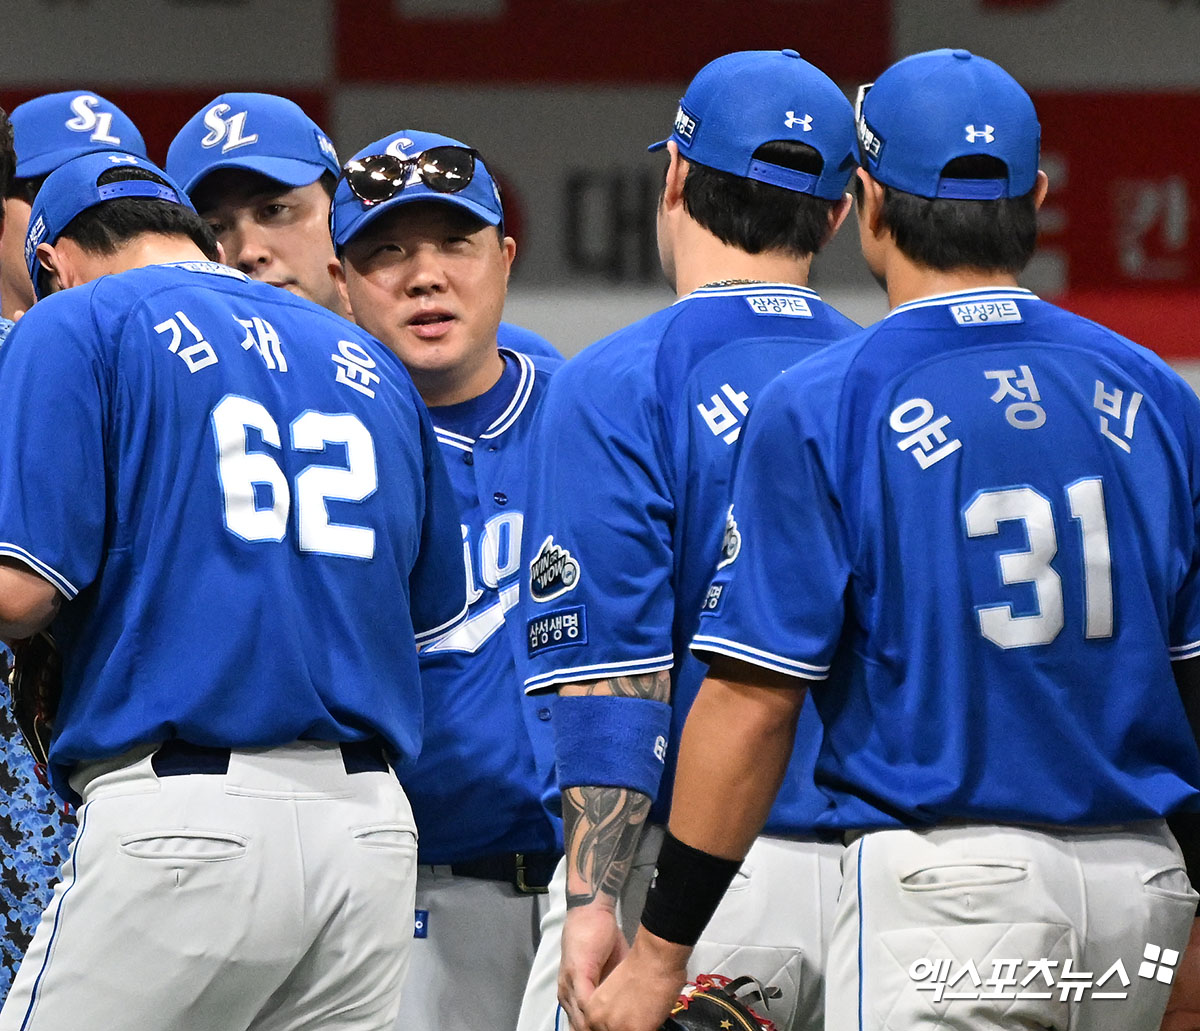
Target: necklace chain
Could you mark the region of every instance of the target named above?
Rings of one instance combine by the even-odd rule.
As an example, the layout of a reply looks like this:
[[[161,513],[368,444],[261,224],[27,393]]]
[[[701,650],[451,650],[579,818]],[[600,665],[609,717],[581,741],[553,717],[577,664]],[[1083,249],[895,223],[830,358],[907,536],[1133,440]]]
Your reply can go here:
[[[767,281],[755,279],[735,278],[711,282],[702,285],[699,289],[714,288],[719,288],[733,286],[761,284],[766,283]]]

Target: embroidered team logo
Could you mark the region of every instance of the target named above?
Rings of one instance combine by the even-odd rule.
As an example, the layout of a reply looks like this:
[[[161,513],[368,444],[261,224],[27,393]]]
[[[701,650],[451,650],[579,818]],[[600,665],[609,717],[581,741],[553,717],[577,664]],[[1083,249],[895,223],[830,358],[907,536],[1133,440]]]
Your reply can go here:
[[[552,536],[547,536],[530,565],[530,592],[533,599],[538,602],[549,601],[573,589],[578,583],[580,571],[578,562],[572,557],[569,551],[555,544]]]
[[[859,141],[864,155],[872,161],[878,161],[885,141],[869,126],[864,117],[859,117],[856,127]]]
[[[225,153],[238,148],[253,144],[260,139],[257,133],[246,134],[246,123],[248,112],[244,110],[223,118],[232,109],[229,104],[221,103],[215,105],[206,111],[203,117],[204,124],[209,130],[199,143],[203,148],[208,149],[221,145],[221,152]]]
[[[739,555],[742,541],[741,535],[733,515],[733,506],[731,505],[728,512],[721,549],[721,555],[716,569],[723,568],[733,563]]]
[[[329,138],[324,133],[314,130],[318,148],[334,162],[338,163],[338,158],[335,146]]]
[[[47,229],[44,217],[39,215],[38,219],[27,231],[27,237],[24,250],[25,259],[28,266],[36,249],[45,237]]]
[[[65,127],[73,132],[88,133],[90,141],[116,146],[122,145],[120,137],[112,133],[113,112],[100,110],[102,101],[98,97],[88,94],[82,94],[73,98],[69,106],[75,116],[64,123]]]
[[[674,124],[674,131],[684,143],[690,145],[699,126],[699,120],[689,113],[680,105],[678,109]]]

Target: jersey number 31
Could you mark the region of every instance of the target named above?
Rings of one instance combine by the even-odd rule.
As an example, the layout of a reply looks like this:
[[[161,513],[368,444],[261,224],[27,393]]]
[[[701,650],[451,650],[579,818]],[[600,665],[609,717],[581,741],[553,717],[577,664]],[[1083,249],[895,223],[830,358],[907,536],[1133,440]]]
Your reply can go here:
[[[1005,585],[1032,583],[1037,598],[1038,613],[1014,617],[1010,603],[977,607],[978,624],[983,637],[1004,649],[1050,644],[1064,628],[1064,603],[1061,576],[1050,566],[1058,551],[1051,501],[1030,487],[980,492],[964,510],[967,537],[974,538],[995,535],[1002,521],[1019,520],[1025,524],[1029,543],[1028,550],[999,554],[1000,578]],[[1082,539],[1086,639],[1108,638],[1113,635],[1114,617],[1110,547],[1102,479],[1094,478],[1077,481],[1065,489],[1072,519],[1078,523]]]

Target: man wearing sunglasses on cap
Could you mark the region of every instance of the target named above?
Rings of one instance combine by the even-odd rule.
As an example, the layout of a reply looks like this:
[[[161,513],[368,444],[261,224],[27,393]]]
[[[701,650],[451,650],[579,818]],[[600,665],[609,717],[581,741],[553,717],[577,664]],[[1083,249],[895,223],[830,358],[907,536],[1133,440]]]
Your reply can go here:
[[[528,540],[537,547],[524,597],[531,691],[558,689],[555,717],[557,766],[567,838],[565,870],[551,886],[554,921],[548,921],[520,1020],[521,1031],[552,1031],[556,1025],[554,982],[571,1026],[582,1027],[582,1010],[599,981],[628,948],[668,818],[677,736],[706,669],[685,649],[702,608],[720,607],[720,595],[707,592],[713,568],[733,561],[740,547],[736,515],[729,512],[728,487],[742,420],[769,379],[858,329],[806,286],[813,257],[837,230],[850,208],[846,186],[856,163],[852,108],[835,83],[792,50],[733,53],[703,67],[682,97],[670,138],[650,149],[666,149],[667,165],[657,224],[661,265],[680,300],[591,347],[562,368],[547,395]],[[837,889],[840,843],[818,840],[813,827],[827,800],[811,784],[817,722],[800,728],[787,787],[741,872],[738,891],[704,935],[691,974],[750,975],[782,991],[767,1013],[782,1029],[820,1029],[827,926]]]
[[[329,234],[330,204],[340,167],[333,142],[295,102],[277,95],[250,92],[221,94],[183,126],[169,147],[166,171],[181,183],[201,215],[208,221],[224,250],[226,262],[253,278],[291,291],[343,316],[347,315],[341,295],[327,271],[334,257]],[[554,348],[535,332],[502,323],[501,341],[528,354],[558,355]]]
[[[561,854],[561,829],[540,801],[552,779],[549,707],[525,697],[517,667],[523,632],[508,614],[519,596],[529,466],[540,459],[531,449],[533,424],[550,375],[562,360],[528,356],[496,340],[516,243],[505,233],[500,193],[478,153],[448,137],[413,130],[396,133],[368,146],[347,163],[334,197],[332,227],[337,260],[330,270],[356,323],[385,343],[405,363],[430,411],[461,509],[469,611],[467,623],[422,648],[420,659],[426,699],[426,738],[417,766],[404,780],[420,830],[415,938],[398,1028],[513,1028],[533,956],[549,878]]]

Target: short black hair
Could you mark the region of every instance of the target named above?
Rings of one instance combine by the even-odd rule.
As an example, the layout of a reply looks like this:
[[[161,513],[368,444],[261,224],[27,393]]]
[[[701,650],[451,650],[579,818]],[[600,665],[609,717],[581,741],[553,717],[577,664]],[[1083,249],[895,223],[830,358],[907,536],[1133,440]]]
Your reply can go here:
[[[14,176],[9,180],[3,197],[23,200],[32,207],[37,194],[49,173],[32,177],[18,177]]]
[[[68,238],[82,249],[93,254],[112,255],[136,236],[148,233],[188,237],[213,262],[220,258],[215,236],[206,222],[189,207],[161,199],[142,197],[118,197],[95,205],[81,212],[72,219],[59,235],[59,239]],[[164,185],[169,185],[161,176],[145,168],[122,165],[105,170],[97,179],[98,185],[130,180],[147,180]],[[39,267],[39,291],[45,295],[47,270]]]
[[[781,249],[800,258],[816,254],[828,234],[830,214],[837,202],[736,175],[691,162],[683,186],[683,204],[690,217],[724,243],[752,254]],[[824,165],[821,155],[809,145],[790,140],[767,142],[754,152],[754,159],[813,175],[821,175]]]
[[[1033,256],[1037,240],[1037,209],[1033,190],[1023,196],[988,200],[929,199],[884,186],[883,221],[901,252],[914,263],[939,271],[969,268],[1015,275],[1022,271]],[[943,178],[974,179],[1004,179],[1009,174],[1005,163],[989,155],[973,155],[954,159],[942,169]],[[861,184],[856,184],[856,195],[861,203]]]

